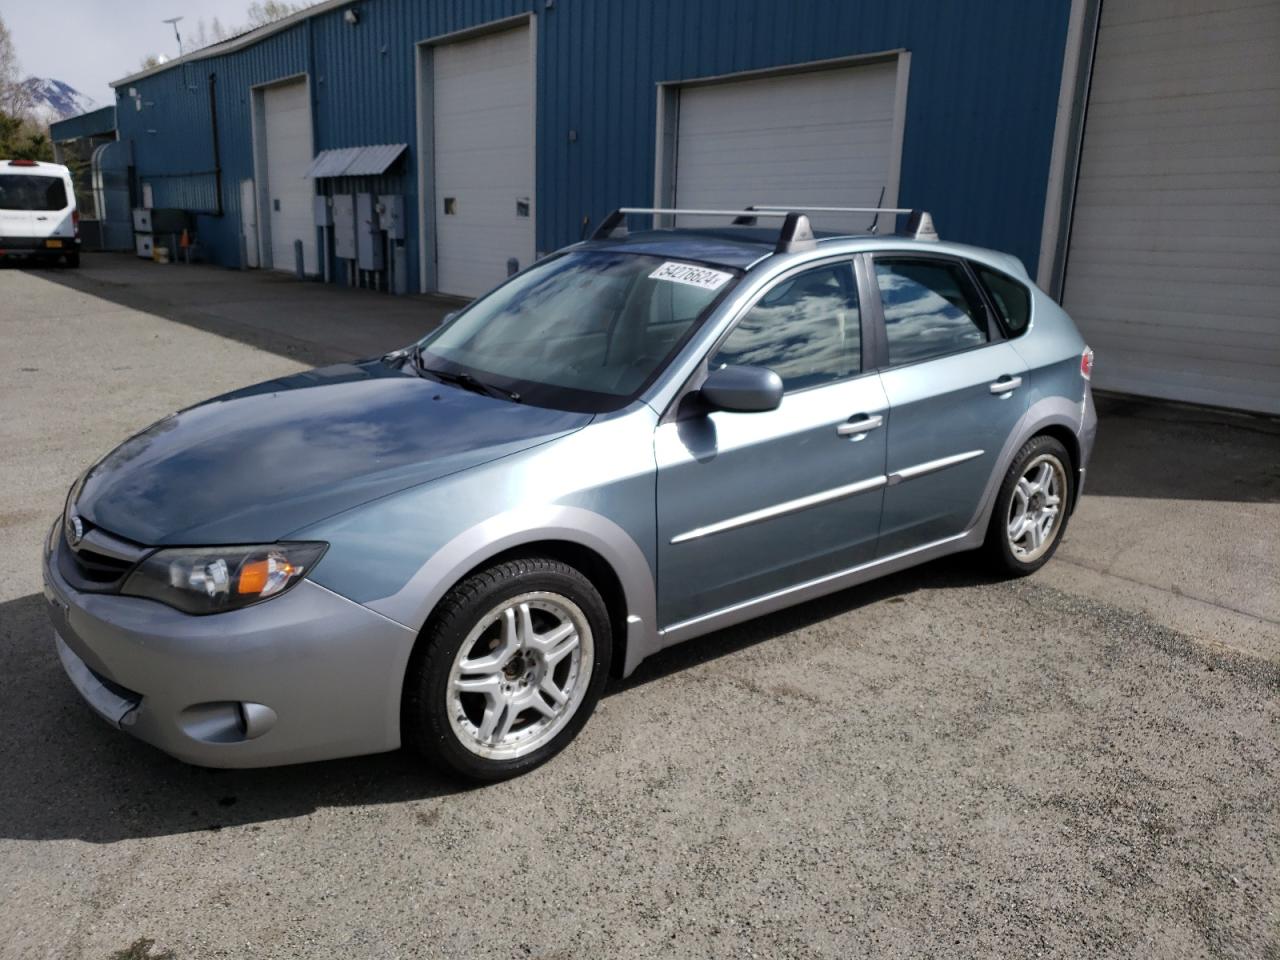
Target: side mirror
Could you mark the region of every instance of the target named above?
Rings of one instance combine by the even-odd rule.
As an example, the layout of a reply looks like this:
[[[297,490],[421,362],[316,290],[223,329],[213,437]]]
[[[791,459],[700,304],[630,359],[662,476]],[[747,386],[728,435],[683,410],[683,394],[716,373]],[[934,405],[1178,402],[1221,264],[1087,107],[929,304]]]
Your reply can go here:
[[[454,319],[457,315],[459,311],[451,311],[444,315],[441,321],[441,325],[447,324]]]
[[[728,365],[710,372],[700,389],[700,395],[712,408],[732,412],[762,412],[779,408],[783,394],[783,382],[777,373],[770,369],[762,367]]]

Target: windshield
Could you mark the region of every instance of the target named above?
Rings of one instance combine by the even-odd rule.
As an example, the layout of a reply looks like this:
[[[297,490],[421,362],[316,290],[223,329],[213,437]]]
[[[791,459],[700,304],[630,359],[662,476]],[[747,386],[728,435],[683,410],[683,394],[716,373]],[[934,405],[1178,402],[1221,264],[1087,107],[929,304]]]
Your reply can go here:
[[[54,177],[39,175],[7,175],[0,175],[0,209],[30,211],[59,211],[67,207],[67,197],[63,180],[59,177]]]
[[[422,341],[422,366],[449,374],[464,373],[517,395],[523,402],[561,409],[600,413],[622,407],[647,386],[715,304],[730,290],[740,275],[738,271],[611,250],[574,251],[536,265],[477,302]]]

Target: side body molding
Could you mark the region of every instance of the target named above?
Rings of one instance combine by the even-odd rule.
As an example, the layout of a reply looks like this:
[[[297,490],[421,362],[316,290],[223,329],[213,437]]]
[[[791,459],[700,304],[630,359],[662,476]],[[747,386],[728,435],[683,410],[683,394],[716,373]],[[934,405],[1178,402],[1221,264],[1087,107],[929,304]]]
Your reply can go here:
[[[423,624],[448,590],[467,572],[509,549],[540,541],[566,541],[594,551],[608,563],[619,580],[625,597],[627,630],[624,675],[630,674],[643,659],[659,649],[661,642],[656,629],[656,602],[653,572],[643,551],[621,527],[604,516],[584,508],[561,504],[548,504],[509,510],[489,518],[459,534],[434,553],[401,590],[391,596],[366,604],[373,610],[403,624]]]

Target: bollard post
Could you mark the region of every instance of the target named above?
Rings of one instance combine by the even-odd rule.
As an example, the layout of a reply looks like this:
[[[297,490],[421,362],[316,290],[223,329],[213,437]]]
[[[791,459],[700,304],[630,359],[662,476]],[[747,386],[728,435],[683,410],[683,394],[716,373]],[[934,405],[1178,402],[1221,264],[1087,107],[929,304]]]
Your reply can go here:
[[[305,279],[303,244],[301,239],[296,239],[294,243],[295,261],[295,267],[297,279]]]
[[[518,259],[514,257],[510,257],[507,261],[507,274],[509,277],[514,275],[519,272],[519,263]]]

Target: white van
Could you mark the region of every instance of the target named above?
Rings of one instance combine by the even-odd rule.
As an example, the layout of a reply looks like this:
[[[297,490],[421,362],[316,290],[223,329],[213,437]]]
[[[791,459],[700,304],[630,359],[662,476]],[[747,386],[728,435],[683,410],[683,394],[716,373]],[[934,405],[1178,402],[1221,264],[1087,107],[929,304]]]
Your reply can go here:
[[[20,257],[62,260],[70,267],[79,267],[79,214],[68,167],[58,164],[20,159],[16,160],[0,160],[0,258]]]

